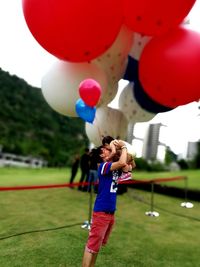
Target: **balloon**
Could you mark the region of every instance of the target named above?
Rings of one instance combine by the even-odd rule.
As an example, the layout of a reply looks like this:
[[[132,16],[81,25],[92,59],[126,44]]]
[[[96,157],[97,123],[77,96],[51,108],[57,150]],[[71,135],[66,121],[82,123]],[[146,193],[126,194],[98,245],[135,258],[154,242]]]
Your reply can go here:
[[[125,75],[124,74],[124,79],[134,83],[133,89],[133,93],[134,97],[139,105],[144,109],[149,112],[156,113],[165,112],[170,110],[173,108],[166,107],[158,103],[151,98],[144,90],[139,80],[138,70],[139,66],[138,61],[133,58],[129,56],[128,61],[128,63]]]
[[[103,136],[110,135],[115,138],[119,137],[121,139],[126,139],[127,131],[127,127],[128,123],[123,113],[119,110],[108,107],[99,107],[98,109],[97,107],[95,119],[92,125],[88,123],[85,124],[86,133],[89,139],[93,144],[97,146],[101,145],[101,141]]]
[[[173,28],[177,27],[187,15],[191,9],[195,2],[195,0],[167,0],[163,1],[159,0],[124,0],[124,10],[125,24],[131,29],[136,32],[142,33],[144,35],[148,35],[153,36],[162,34]]]
[[[131,47],[133,43],[133,32],[124,25],[121,28],[119,33],[116,39],[110,48],[104,53],[95,59],[94,58],[94,62],[100,66],[105,72],[107,74],[108,84],[111,87],[119,81],[122,77],[125,71],[127,63],[127,57]]]
[[[117,93],[119,80],[123,77],[128,62],[127,58],[131,47],[133,43],[133,32],[124,25],[122,25],[121,29],[116,39],[110,48],[104,53],[100,56],[93,60],[92,62],[95,62],[100,68],[104,70],[107,76],[108,85],[105,93],[101,98],[97,106],[97,107],[101,107],[106,106],[113,100]]]
[[[138,60],[139,60],[140,57],[143,50],[146,45],[152,38],[153,37],[145,35],[135,32],[133,37],[134,39],[134,41],[130,50],[129,55],[130,56],[135,59]]]
[[[73,62],[85,62],[95,58],[103,53],[112,45],[120,30],[123,19],[121,0],[115,0],[115,2],[106,0],[101,0],[97,1],[91,0],[58,0],[54,1],[44,0],[22,0],[22,6],[25,19],[30,31],[39,44],[50,53],[60,59]]]
[[[133,82],[138,81],[139,77],[138,76],[138,61],[130,56],[128,56],[128,62],[126,70],[123,78],[124,80],[128,80],[129,82]]]
[[[172,108],[164,106],[165,105],[160,104],[152,99],[144,90],[140,82],[138,81],[139,82],[135,82],[133,88],[133,93],[135,98],[137,102],[140,106],[140,107],[149,112],[157,114],[158,113],[166,112],[172,110]]]
[[[108,84],[108,85],[105,92],[103,96],[101,96],[101,98],[98,104],[97,103],[97,107],[105,107],[113,100],[117,93],[118,89],[118,83],[114,83],[116,84]]]
[[[139,79],[146,93],[155,101],[167,107],[173,108],[182,105],[198,100],[200,96],[200,33],[180,27],[167,34],[154,38],[148,43],[144,49],[139,62]]]
[[[100,98],[101,94],[101,88],[100,84],[96,81],[92,79],[86,79],[80,83],[79,88],[79,92],[80,96],[82,99],[88,106],[93,107],[97,104]]]
[[[90,107],[86,105],[82,99],[78,99],[76,103],[76,111],[80,118],[81,118],[85,121],[91,123],[93,122],[95,117],[96,109],[95,107]]]
[[[77,114],[75,110],[75,105],[76,101],[80,98],[79,94],[79,90],[78,90],[80,82],[89,77],[95,79],[100,85],[102,89],[101,97],[103,97],[106,91],[107,85],[107,81],[105,73],[94,63],[71,63],[58,60],[43,77],[41,86],[43,95],[48,104],[56,111],[61,114],[72,117],[77,117]]]
[[[144,122],[151,120],[155,115],[155,113],[149,112],[142,108],[136,100],[133,94],[133,91],[134,85],[131,81],[121,92],[119,99],[118,106],[119,104],[119,109],[124,115],[129,123]]]

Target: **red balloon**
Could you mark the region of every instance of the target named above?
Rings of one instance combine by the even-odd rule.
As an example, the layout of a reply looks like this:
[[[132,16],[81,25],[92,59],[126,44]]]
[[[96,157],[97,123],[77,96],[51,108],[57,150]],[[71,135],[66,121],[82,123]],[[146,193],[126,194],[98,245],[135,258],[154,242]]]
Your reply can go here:
[[[100,84],[96,81],[92,79],[87,79],[83,81],[82,81],[79,86],[79,92],[80,96],[82,99],[88,106],[93,107],[97,104],[100,98],[101,94],[101,88]]]
[[[124,0],[124,10],[125,24],[133,30],[133,31],[141,33],[145,35],[151,35],[149,36],[159,35],[179,25],[182,21],[187,15],[191,9],[195,2],[195,0],[164,0],[166,1],[160,0]]]
[[[103,53],[112,45],[120,30],[123,20],[122,7],[121,0],[110,1],[106,0],[57,0],[22,0],[23,11],[25,19],[30,31],[39,44],[50,53],[60,59],[73,62],[84,62],[95,58]]]
[[[189,103],[200,99],[200,33],[179,27],[175,30],[168,33],[168,34],[152,38],[150,42],[145,46],[139,62],[139,78],[145,90],[150,97],[159,103],[165,106],[174,108],[175,107]]]

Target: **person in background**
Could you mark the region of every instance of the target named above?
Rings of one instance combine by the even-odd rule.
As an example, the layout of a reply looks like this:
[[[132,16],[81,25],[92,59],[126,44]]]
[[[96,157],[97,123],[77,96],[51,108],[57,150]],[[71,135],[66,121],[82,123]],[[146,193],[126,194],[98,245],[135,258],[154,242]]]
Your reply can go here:
[[[76,154],[72,163],[71,169],[71,173],[70,184],[71,186],[69,187],[73,189],[73,185],[72,185],[78,171],[80,161],[80,157],[79,154]]]
[[[98,148],[99,154],[103,162],[99,164],[98,171],[99,183],[98,187],[98,191],[94,205],[92,218],[92,222],[87,243],[84,252],[82,264],[82,267],[93,267],[95,264],[101,246],[106,245],[108,241],[111,232],[115,221],[115,215],[117,195],[117,186],[118,188],[117,180],[121,169],[126,165],[127,157],[127,149],[124,141],[118,139],[118,146],[121,150],[121,154],[119,160],[115,162],[108,160],[112,152],[109,146],[102,146]]]
[[[90,184],[94,183],[93,188],[94,188],[94,192],[97,193],[98,186],[97,181],[98,183],[98,163],[101,162],[100,155],[99,157],[97,149],[93,148],[90,153],[90,162],[89,169],[88,190],[86,191],[90,192],[92,185]]]
[[[90,159],[89,152],[90,152],[88,148],[85,148],[84,154],[81,156],[80,161],[81,176],[79,182],[79,183],[88,182],[89,176],[89,163]],[[82,191],[84,191],[82,190],[87,191],[87,186],[85,186],[79,185],[78,190]]]

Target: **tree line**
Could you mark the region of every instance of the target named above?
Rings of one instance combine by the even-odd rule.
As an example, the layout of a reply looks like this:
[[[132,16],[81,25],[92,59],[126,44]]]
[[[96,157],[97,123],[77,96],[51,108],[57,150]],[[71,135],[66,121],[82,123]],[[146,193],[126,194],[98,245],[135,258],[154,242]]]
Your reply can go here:
[[[88,144],[89,141],[85,133],[85,123],[79,118],[72,118],[57,113],[47,104],[40,89],[29,85],[26,81],[1,69],[0,70],[0,100],[1,104],[0,113],[0,143],[3,152],[27,156],[39,157],[47,160],[49,166],[65,166],[69,165],[72,157],[77,153],[81,153]]]

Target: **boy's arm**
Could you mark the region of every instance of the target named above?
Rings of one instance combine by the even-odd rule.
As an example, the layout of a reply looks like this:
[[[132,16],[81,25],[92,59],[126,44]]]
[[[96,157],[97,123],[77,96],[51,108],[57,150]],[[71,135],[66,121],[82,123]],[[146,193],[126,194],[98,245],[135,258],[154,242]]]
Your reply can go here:
[[[111,153],[109,157],[109,159],[113,158],[113,157],[116,153],[116,147],[114,143],[114,139],[113,141],[111,141],[110,145]]]
[[[121,153],[120,157],[118,161],[112,163],[110,170],[112,171],[118,169],[120,169],[126,166],[127,156],[127,147],[126,147],[124,142],[121,140],[119,140],[118,143],[119,148],[121,149]]]

